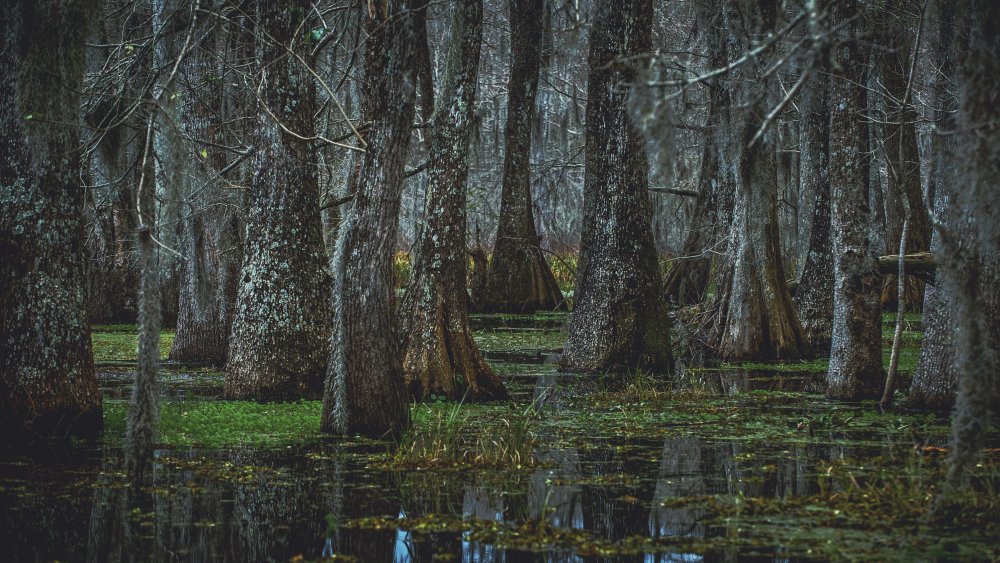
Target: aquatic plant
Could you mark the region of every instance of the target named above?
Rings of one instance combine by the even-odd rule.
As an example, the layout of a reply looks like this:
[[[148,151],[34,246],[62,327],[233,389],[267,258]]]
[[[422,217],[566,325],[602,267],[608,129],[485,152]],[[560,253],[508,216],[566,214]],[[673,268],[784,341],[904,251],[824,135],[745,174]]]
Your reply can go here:
[[[520,468],[534,466],[535,462],[532,453],[535,443],[534,423],[536,418],[530,408],[522,412],[512,412],[484,418],[471,417],[463,411],[465,403],[459,402],[446,409],[436,408],[414,415],[414,427],[404,435],[393,452],[388,455],[386,465],[399,468],[496,467]]]

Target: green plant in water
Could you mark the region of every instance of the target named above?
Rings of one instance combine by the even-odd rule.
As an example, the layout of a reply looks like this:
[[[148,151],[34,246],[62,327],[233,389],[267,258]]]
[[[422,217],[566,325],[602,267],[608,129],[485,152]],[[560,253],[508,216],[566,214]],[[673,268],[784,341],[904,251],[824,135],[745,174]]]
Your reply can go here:
[[[183,401],[165,401],[161,406],[160,445],[179,447],[199,446],[212,448],[249,446],[268,447],[306,442],[319,436],[319,426],[321,411],[321,401],[302,401],[290,403],[261,403],[242,401],[187,400]],[[127,401],[106,401],[104,409],[105,436],[112,441],[119,440],[124,435],[127,406]]]
[[[137,361],[138,334],[136,325],[101,325],[93,327],[91,334],[94,360],[96,362],[133,362]],[[174,336],[174,331],[162,331],[160,338],[160,351],[161,359],[166,359],[169,355]],[[107,328],[107,331],[98,330],[98,328]]]
[[[478,467],[517,468],[533,466],[535,462],[532,453],[535,443],[533,428],[535,416],[529,407],[525,412],[480,419],[473,418],[464,413],[463,401],[444,410],[437,408],[432,410],[429,416],[425,413],[417,413],[414,419],[414,425],[403,437],[393,453],[389,454],[387,465],[394,467],[442,468],[447,467]]]

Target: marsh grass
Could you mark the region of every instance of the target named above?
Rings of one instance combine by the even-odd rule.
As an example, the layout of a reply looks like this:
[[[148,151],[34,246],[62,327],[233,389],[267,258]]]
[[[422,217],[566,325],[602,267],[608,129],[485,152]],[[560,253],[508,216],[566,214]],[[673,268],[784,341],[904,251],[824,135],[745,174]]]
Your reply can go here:
[[[472,416],[466,410],[465,403],[461,402],[444,409],[419,406],[415,409],[425,411],[414,416],[414,425],[402,438],[393,452],[388,454],[386,465],[396,468],[413,468],[484,467],[517,469],[536,465],[532,454],[536,441],[534,426],[536,417],[529,408],[521,412],[498,413],[488,418]]]
[[[654,402],[673,400],[686,400],[695,401],[703,399],[716,398],[718,394],[706,380],[704,372],[700,370],[690,370],[680,377],[674,377],[659,375],[641,369],[637,369],[618,376],[606,378],[604,388],[592,397],[599,402],[621,402],[625,403]]]

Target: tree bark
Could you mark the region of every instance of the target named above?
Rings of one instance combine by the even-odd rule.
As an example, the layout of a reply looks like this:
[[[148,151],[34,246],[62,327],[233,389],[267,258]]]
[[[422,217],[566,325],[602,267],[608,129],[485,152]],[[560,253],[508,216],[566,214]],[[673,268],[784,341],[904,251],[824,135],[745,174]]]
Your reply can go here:
[[[253,168],[244,255],[230,345],[225,394],[231,399],[290,400],[319,395],[322,389],[330,331],[329,279],[320,217],[315,148],[310,140],[314,135],[316,104],[314,81],[297,57],[307,60],[311,45],[302,38],[301,26],[311,7],[305,0],[291,0],[279,2],[257,2],[257,25],[262,28],[257,37],[256,55],[260,89]]]
[[[775,132],[768,132],[755,143],[751,141],[772,105],[766,86],[770,81],[765,79],[763,84],[744,92],[745,102],[751,109],[747,112],[731,109],[725,127],[729,128],[720,161],[723,168],[731,172],[735,195],[727,245],[728,262],[718,268],[716,293],[708,340],[718,356],[731,361],[753,359],[795,359],[809,354],[785,279],[784,266],[781,255],[777,207],[778,203]],[[742,14],[759,13],[754,19],[742,23],[756,36],[763,37],[774,30],[777,14],[776,4],[769,0],[763,0],[756,10],[745,10]],[[759,68],[750,68],[750,72],[763,73],[765,66],[761,61]],[[739,33],[732,22],[728,34]],[[734,9],[731,20],[741,17]],[[735,80],[747,79],[738,75]]]
[[[536,111],[535,102],[541,64],[544,9],[544,0],[512,0],[510,5],[511,57],[507,117],[505,128],[505,151],[500,216],[488,281],[481,308],[490,312],[532,312],[566,307],[561,292],[541,249],[533,215],[530,160],[532,129]]]
[[[830,129],[829,81],[827,77],[828,69],[820,56],[814,60],[810,83],[801,102],[801,142],[800,179],[804,190],[814,193],[809,248],[797,291],[794,299],[806,342],[816,355],[828,355],[830,350],[833,318],[833,261],[830,222],[830,179],[829,175]]]
[[[415,90],[415,52],[413,24],[409,6],[404,0],[371,0],[365,26],[370,35],[366,43],[362,117],[370,123],[366,151],[352,180],[354,200],[342,226],[334,259],[334,330],[323,400],[322,431],[342,434],[357,433],[376,436],[401,433],[409,424],[409,409],[406,401],[400,348],[397,333],[392,257],[395,246],[404,170],[414,114]]]
[[[404,377],[410,392],[419,398],[432,394],[440,394],[456,400],[468,395],[470,399],[484,400],[506,398],[507,394],[502,383],[484,359],[473,339],[468,320],[468,295],[466,291],[468,264],[465,245],[467,236],[466,187],[470,131],[473,122],[482,36],[482,0],[460,0],[454,7],[448,65],[437,111],[434,115],[424,225],[413,252],[413,269],[400,311]]]
[[[81,154],[79,109],[84,70],[84,43],[88,24],[97,12],[95,2],[18,1],[5,3],[0,10],[0,31],[3,43],[0,53],[0,136],[5,147],[0,159],[0,255],[5,259],[0,274],[0,419],[5,440],[16,441],[29,435],[55,436],[93,434],[102,429],[102,399],[95,377],[84,295],[83,203],[84,190],[80,180]]]
[[[628,84],[638,79],[639,63],[636,56],[650,50],[653,9],[651,0],[605,1],[596,4],[590,39],[586,140],[586,161],[583,246],[574,312],[569,322],[568,337],[561,363],[564,369],[588,372],[641,367],[668,369],[672,363],[669,335],[669,325],[651,229],[651,210],[648,187],[648,167],[641,133],[631,121],[626,106]]]
[[[946,287],[926,285],[922,323],[924,330],[920,353],[906,401],[909,408],[943,411],[950,411],[954,403],[958,380],[955,362],[955,348],[953,324],[953,309]],[[956,61],[961,55],[954,29],[957,21],[954,2],[939,1],[934,3],[937,9],[938,32],[933,56],[935,68],[940,69],[934,84],[935,126],[938,131],[954,131],[956,127],[955,115],[959,107],[953,85]],[[955,150],[954,136],[937,133],[932,137],[931,166],[929,173],[928,199],[933,202],[935,217],[948,229],[954,229],[958,223],[954,209],[956,184],[959,180],[955,165],[957,154]],[[941,234],[936,230],[932,233],[931,251],[936,253],[941,251]]]
[[[863,18],[855,16],[859,8],[857,0],[848,0],[831,4],[831,27],[852,20],[847,26],[848,34],[833,38],[838,42],[832,49],[830,153],[830,181],[831,185],[834,283],[834,315],[830,361],[827,377],[827,397],[852,400],[878,397],[884,378],[881,344],[881,308],[879,300],[882,279],[878,272],[876,256],[872,248],[868,219],[870,213],[869,194],[868,128],[864,115],[866,104],[865,82],[866,54],[862,47]]]
[[[192,146],[185,147],[176,166],[185,168],[187,173],[181,176],[176,190],[183,191],[184,210],[182,214],[180,252],[183,256],[179,272],[179,298],[176,330],[169,359],[180,362],[223,366],[227,360],[242,257],[241,222],[239,216],[240,198],[236,191],[221,188],[214,176],[218,150],[205,148],[201,154],[195,155]],[[189,100],[175,120],[184,124],[191,138],[222,144],[227,142],[219,128],[211,126],[212,116],[221,114],[221,101],[225,93],[224,81],[208,81],[214,69],[205,53],[212,53],[224,47],[225,35],[219,30],[211,31],[203,45],[196,45],[188,60],[192,63],[184,66],[189,84],[197,84],[198,88],[183,92],[183,99]]]
[[[986,439],[1000,386],[1000,364],[997,351],[1000,346],[1000,107],[996,102],[996,82],[1000,72],[1000,5],[990,0],[967,0],[956,7],[956,13],[968,18],[969,46],[960,74],[959,110],[956,121],[956,155],[962,159],[956,165],[961,190],[956,190],[956,203],[964,224],[960,230],[942,234],[944,245],[943,280],[953,306],[958,386],[953,417],[947,484],[951,490],[965,487]]]

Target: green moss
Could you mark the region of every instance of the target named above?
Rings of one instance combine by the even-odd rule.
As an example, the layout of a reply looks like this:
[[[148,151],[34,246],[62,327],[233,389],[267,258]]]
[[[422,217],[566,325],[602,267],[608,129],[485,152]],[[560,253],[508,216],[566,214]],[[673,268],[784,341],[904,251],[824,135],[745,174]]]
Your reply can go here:
[[[746,362],[724,363],[720,366],[724,369],[731,369],[735,368],[749,370],[757,370],[783,372],[819,372],[828,370],[829,358],[819,358],[812,360],[780,361],[772,362]]]
[[[481,350],[489,352],[510,352],[546,350],[560,350],[565,343],[566,335],[559,330],[551,330],[539,329],[530,331],[521,330],[517,331],[493,330],[478,331],[474,333],[474,338]]]
[[[302,444],[318,437],[322,405],[320,401],[305,401],[290,403],[261,403],[242,401],[187,400],[183,401],[166,401],[161,404],[160,436],[159,443],[164,446],[183,447],[199,446],[213,448],[246,446],[269,447],[287,444]],[[127,401],[106,401],[104,409],[105,437],[114,442],[120,440],[126,429]]]
[[[922,313],[918,312],[910,312],[908,313],[904,313],[904,325],[919,326],[922,321]],[[894,311],[887,311],[882,314],[883,325],[894,326],[895,324],[897,313]]]
[[[138,336],[135,325],[104,325],[102,326],[114,329],[108,332],[96,330],[100,327],[93,327],[91,335],[95,362],[133,362],[137,361]],[[161,359],[166,359],[169,355],[174,336],[174,331],[162,331],[160,341]]]

